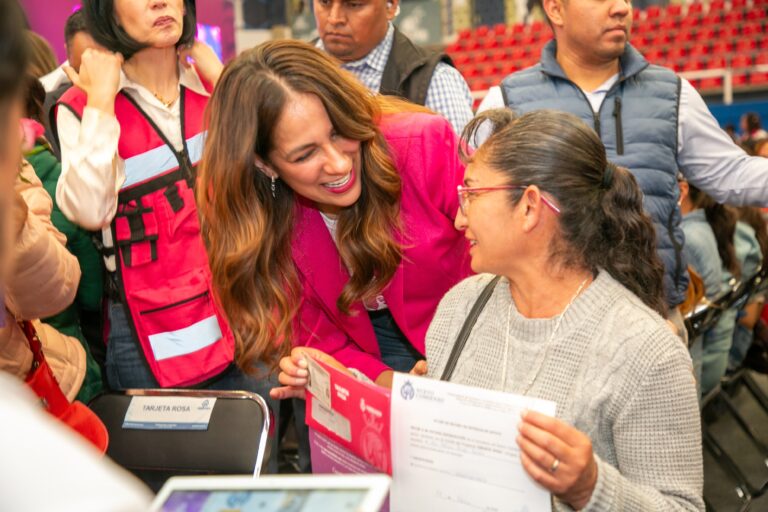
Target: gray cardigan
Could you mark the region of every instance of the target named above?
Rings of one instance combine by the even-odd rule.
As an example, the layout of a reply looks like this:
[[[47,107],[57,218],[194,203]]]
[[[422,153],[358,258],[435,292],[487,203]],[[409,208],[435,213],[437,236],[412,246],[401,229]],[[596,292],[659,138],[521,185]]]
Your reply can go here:
[[[660,317],[603,270],[581,294],[566,312],[550,348],[544,349],[558,319],[527,319],[514,308],[506,279],[501,280],[477,321],[452,377],[452,382],[519,393],[536,372],[539,361],[544,361],[528,395],[556,401],[557,417],[574,426],[591,438],[598,467],[598,481],[591,500],[584,511],[705,511],[702,497],[703,477],[701,437],[697,396],[690,358],[686,349]],[[430,377],[439,378],[456,337],[476,298],[492,276],[486,274],[470,277],[452,289],[442,300],[427,334],[426,349]],[[508,311],[511,312],[509,339],[507,382],[501,383]],[[555,510],[571,510],[567,505],[554,498]]]

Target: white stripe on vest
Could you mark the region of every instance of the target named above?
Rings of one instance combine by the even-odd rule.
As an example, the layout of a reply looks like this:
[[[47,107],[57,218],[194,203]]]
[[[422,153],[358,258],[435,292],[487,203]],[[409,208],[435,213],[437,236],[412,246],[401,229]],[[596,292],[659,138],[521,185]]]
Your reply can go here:
[[[177,168],[179,164],[171,148],[165,144],[141,154],[125,159],[125,170],[126,180],[121,188],[122,190],[149,180],[155,177]],[[186,140],[191,162],[195,164],[201,159],[206,131],[202,132]]]
[[[182,329],[147,336],[157,361],[189,354],[212,344],[222,338],[222,333],[216,316],[214,315]]]

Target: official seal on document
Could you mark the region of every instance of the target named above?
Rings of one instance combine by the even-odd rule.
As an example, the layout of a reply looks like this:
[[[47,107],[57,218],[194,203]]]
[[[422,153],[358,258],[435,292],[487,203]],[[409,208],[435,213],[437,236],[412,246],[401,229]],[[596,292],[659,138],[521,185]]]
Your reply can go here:
[[[413,386],[410,381],[406,381],[401,387],[400,393],[403,399],[408,400],[412,400],[415,395],[415,391]]]

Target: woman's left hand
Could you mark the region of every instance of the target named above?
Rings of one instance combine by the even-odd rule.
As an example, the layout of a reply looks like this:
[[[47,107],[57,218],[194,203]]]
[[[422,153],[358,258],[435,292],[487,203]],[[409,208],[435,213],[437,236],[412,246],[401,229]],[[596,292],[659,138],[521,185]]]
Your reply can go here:
[[[597,483],[597,465],[593,453],[591,440],[582,432],[558,419],[528,410],[522,417],[519,427],[520,434],[517,439],[521,452],[522,464],[528,474],[537,482],[561,500],[577,510],[586,506],[590,499]]]
[[[194,61],[194,65],[202,80],[214,88],[223,70],[223,65],[212,48],[198,39],[190,46],[181,46],[178,51],[179,59],[184,68],[189,68],[193,65],[187,60],[190,58]]]

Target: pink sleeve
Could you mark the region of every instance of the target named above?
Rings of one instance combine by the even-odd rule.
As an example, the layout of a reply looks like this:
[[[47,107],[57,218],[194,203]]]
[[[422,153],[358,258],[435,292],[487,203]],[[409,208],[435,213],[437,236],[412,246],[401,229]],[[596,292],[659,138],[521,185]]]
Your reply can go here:
[[[435,202],[442,212],[451,220],[455,220],[459,206],[457,188],[463,181],[464,177],[465,167],[459,156],[459,139],[448,121],[436,115],[435,126],[425,134],[425,144],[428,148],[433,147],[433,151],[424,151],[424,165],[429,183],[430,189],[434,191]]]
[[[330,319],[322,308],[318,306],[312,298],[305,297],[299,310],[295,324],[296,345],[312,347],[322,351],[332,356],[347,367],[356,369],[364,374],[373,381],[384,371],[390,369],[376,356],[365,351],[356,344]]]

